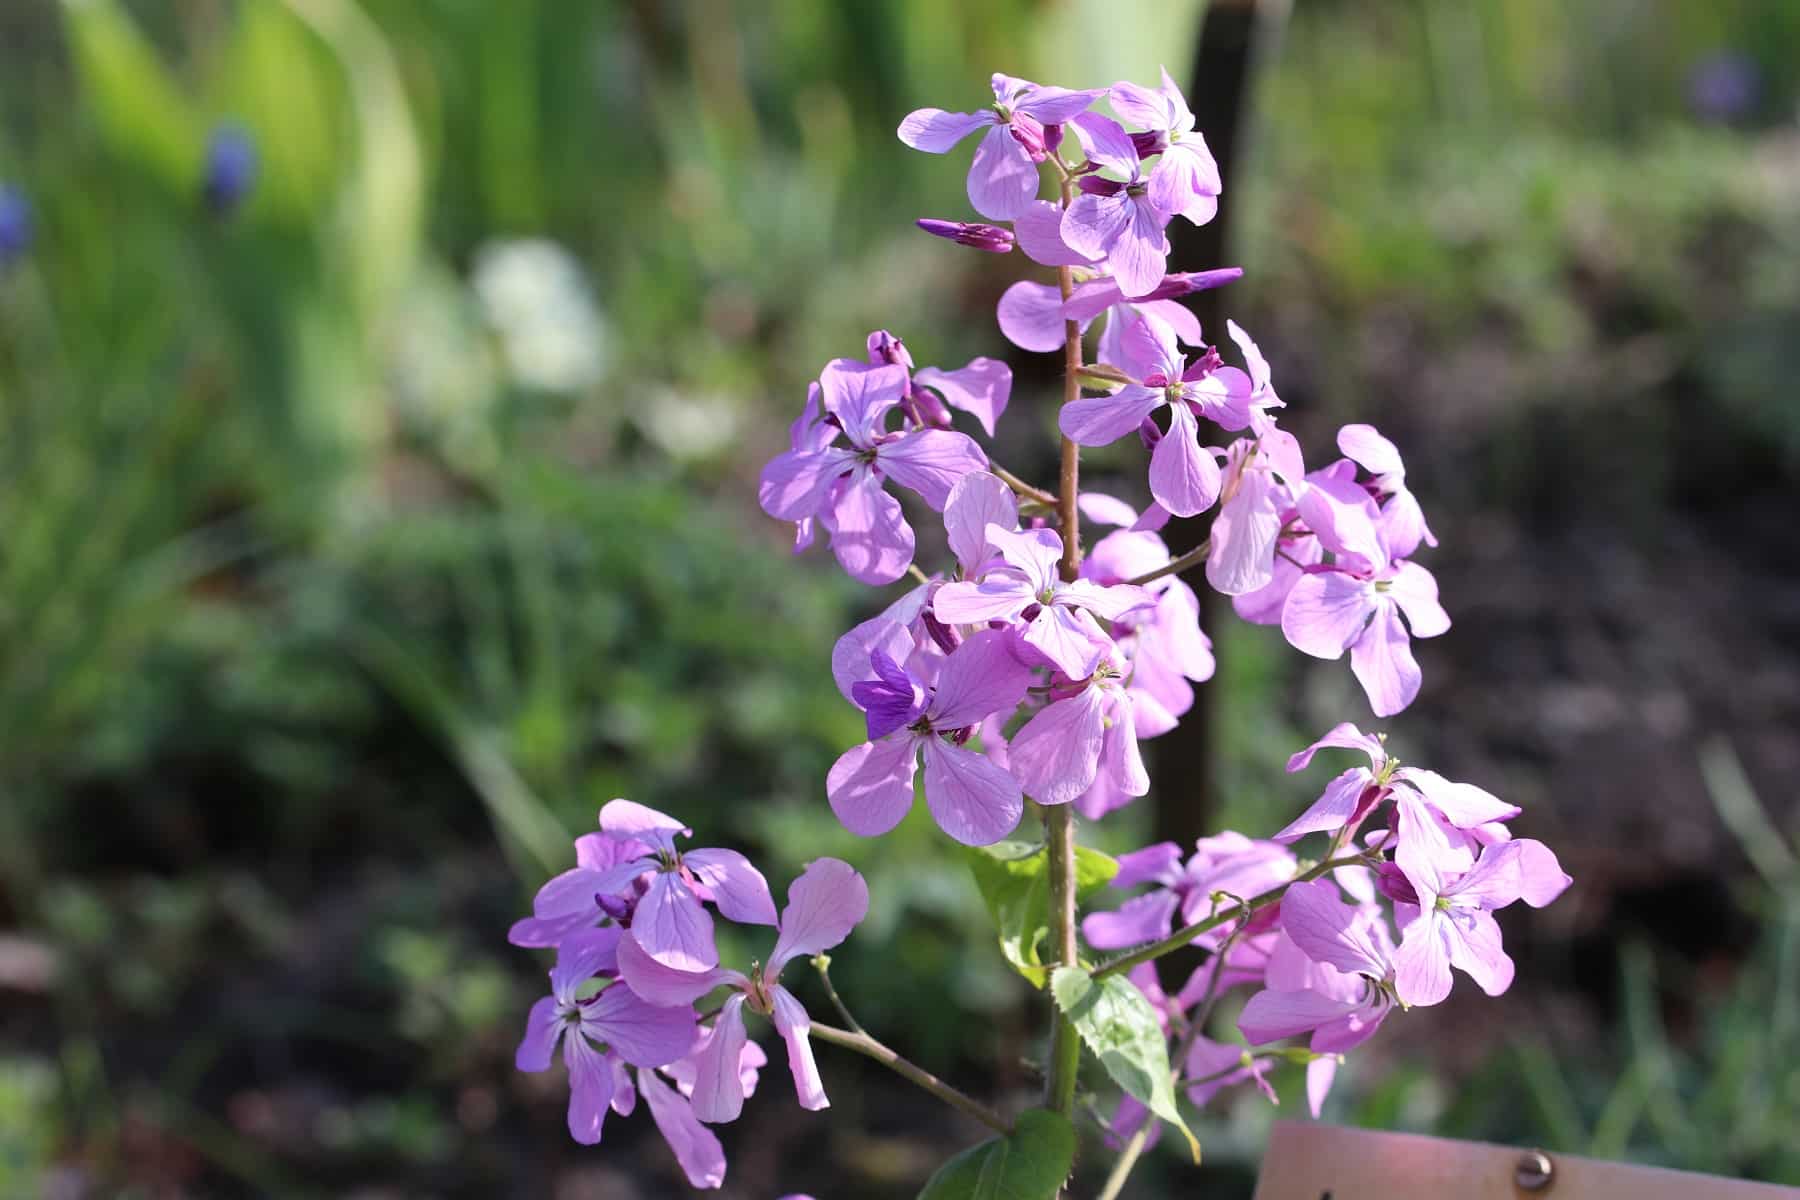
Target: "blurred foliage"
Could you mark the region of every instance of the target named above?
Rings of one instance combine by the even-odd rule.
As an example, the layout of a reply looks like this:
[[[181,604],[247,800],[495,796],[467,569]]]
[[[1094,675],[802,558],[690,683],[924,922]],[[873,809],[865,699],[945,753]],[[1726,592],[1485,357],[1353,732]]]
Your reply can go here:
[[[25,1003],[0,1010],[0,1195],[49,1186],[272,1194],[402,1179],[464,1194],[545,1191],[567,1163],[554,1092],[510,1071],[511,1044],[543,964],[502,944],[505,925],[616,793],[684,815],[701,844],[744,844],[777,885],[826,852],[858,864],[880,900],[833,974],[862,1019],[923,1061],[981,1068],[1004,1046],[996,1093],[1030,1085],[1031,1025],[992,937],[968,873],[919,812],[877,845],[823,819],[822,776],[859,727],[824,671],[832,638],[876,605],[815,556],[797,565],[747,497],[815,366],[889,322],[926,362],[1001,351],[989,314],[1006,266],[922,244],[909,219],[964,211],[961,164],[906,152],[888,133],[917,104],[974,107],[993,68],[1093,85],[1185,67],[1199,6],[1102,3],[471,3],[466,0],[68,0],[0,10],[0,178],[31,196],[37,240],[0,280],[0,924],[27,936],[0,952]],[[1443,458],[1482,469],[1432,480],[1446,503],[1507,502],[1509,480],[1582,465],[1571,430],[1609,412],[1639,471],[1601,494],[1646,512],[1728,454],[1790,472],[1800,457],[1797,362],[1800,15],[1778,0],[1696,4],[1302,4],[1267,75],[1242,207],[1244,298],[1296,353],[1279,368],[1317,417],[1378,414],[1406,370],[1445,394]],[[1771,994],[1794,1002],[1792,900],[1767,908],[1769,944],[1707,998],[1695,1029],[1661,1029],[1654,1000],[1684,968],[1633,949],[1623,960],[1626,1023],[1614,1044],[1530,1046],[1485,1065],[1450,1101],[1423,1056],[1345,1079],[1344,1114],[1791,1179],[1777,1136],[1795,1120],[1793,1028],[1756,1018]],[[1307,788],[1279,768],[1344,682],[1312,683],[1299,713],[1282,712],[1286,654],[1263,630],[1218,629],[1231,704],[1221,717],[1227,822],[1266,834]],[[206,137],[227,120],[253,134],[261,171],[243,208],[217,217],[200,202]],[[1208,1157],[1248,1159],[1266,1118],[1243,1104],[1206,1117]],[[1402,362],[1372,329],[1427,329],[1444,361]],[[1504,436],[1474,449],[1451,422],[1498,411]],[[900,1123],[872,1097],[839,1104],[869,1128]],[[1701,439],[1683,469],[1667,447],[1678,436]],[[1098,840],[1126,848],[1138,811]]]

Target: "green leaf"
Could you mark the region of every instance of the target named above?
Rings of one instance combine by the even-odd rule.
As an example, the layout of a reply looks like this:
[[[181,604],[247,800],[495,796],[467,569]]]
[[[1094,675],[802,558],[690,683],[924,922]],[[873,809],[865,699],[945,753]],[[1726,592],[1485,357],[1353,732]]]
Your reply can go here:
[[[917,1200],[1055,1200],[1072,1167],[1076,1141],[1073,1126],[1067,1117],[1046,1109],[1032,1109],[1019,1114],[1012,1135],[992,1138],[964,1151],[940,1166],[919,1194]]]
[[[1078,967],[1060,967],[1053,973],[1052,992],[1056,1005],[1072,1023],[1114,1081],[1158,1116],[1178,1128],[1187,1139],[1195,1164],[1200,1161],[1200,1146],[1177,1109],[1165,1038],[1147,998],[1125,977],[1117,974],[1098,980]]]
[[[1048,977],[1041,948],[1050,940],[1047,850],[1040,844],[1010,841],[967,850],[972,873],[996,927],[1002,951],[1009,963],[1037,987],[1044,987]],[[1106,885],[1118,871],[1117,861],[1096,850],[1078,846],[1076,853],[1077,898],[1081,902]]]
[[[101,135],[111,152],[141,168],[174,196],[198,196],[203,136],[200,123],[184,93],[128,13],[111,0],[64,0],[65,25],[70,49]]]

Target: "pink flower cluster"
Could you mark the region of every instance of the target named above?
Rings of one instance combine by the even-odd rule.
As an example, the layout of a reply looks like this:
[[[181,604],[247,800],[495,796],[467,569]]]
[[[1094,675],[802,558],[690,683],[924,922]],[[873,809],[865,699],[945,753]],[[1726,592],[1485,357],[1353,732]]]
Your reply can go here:
[[[627,800],[615,798],[599,812],[600,830],[576,840],[577,865],[546,883],[535,896],[532,916],[516,922],[508,938],[518,946],[556,948],[548,995],[533,1005],[515,1061],[520,1071],[547,1071],[560,1044],[569,1080],[568,1129],[577,1142],[598,1144],[607,1110],[630,1116],[640,1093],[690,1184],[701,1189],[721,1186],[727,1169],[722,1146],[706,1125],[736,1120],[767,1059],[746,1031],[745,1009],[768,1019],[785,1045],[801,1107],[816,1111],[829,1105],[812,1054],[808,1012],[779,979],[788,962],[820,954],[842,942],[867,913],[868,895],[862,876],[842,861],[825,857],[812,863],[789,888],[787,907],[778,915],[766,879],[741,853],[720,849],[680,849],[675,842],[693,832],[669,816]],[[746,973],[720,965],[708,905],[732,922],[775,927],[778,935],[769,958]],[[717,1011],[697,1016],[694,1002],[721,988],[730,993]]]

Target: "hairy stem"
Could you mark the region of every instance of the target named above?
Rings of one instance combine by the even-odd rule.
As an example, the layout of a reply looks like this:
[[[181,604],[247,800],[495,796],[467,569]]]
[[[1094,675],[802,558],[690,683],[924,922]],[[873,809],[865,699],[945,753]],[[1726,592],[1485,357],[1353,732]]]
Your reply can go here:
[[[1070,804],[1043,807],[1042,811],[1047,841],[1051,935],[1057,962],[1070,966],[1078,964],[1074,812]],[[1046,1105],[1055,1111],[1072,1116],[1080,1056],[1080,1040],[1077,1032],[1052,1001],[1050,1050],[1046,1084]],[[1062,579],[1072,581],[1078,577],[1081,560],[1078,502],[1079,482],[1079,447],[1067,437],[1062,437],[1058,506],[1064,552],[1060,565]],[[1079,399],[1082,347],[1080,322],[1065,320],[1063,404]],[[1072,296],[1073,280],[1071,268],[1058,268],[1059,289],[1065,302]],[[1066,209],[1073,198],[1073,184],[1065,174],[1061,187],[1062,206]]]
[[[1183,948],[1195,938],[1241,916],[1278,902],[1292,885],[1317,879],[1331,871],[1344,866],[1367,865],[1368,860],[1361,853],[1321,862],[1292,880],[1225,909],[1175,932],[1168,937],[1149,944],[1104,964],[1093,972],[1094,979],[1099,979],[1126,971],[1141,963],[1150,961]]]
[[[1002,1134],[1012,1134],[1014,1125],[997,1111],[970,1096],[906,1059],[868,1034],[813,1022],[810,1027],[811,1036],[853,1051],[880,1063],[946,1103]]]
[[[1033,486],[990,459],[989,470],[1009,486],[1016,494],[1022,498],[1034,501],[1052,509],[1059,509],[1059,501],[1057,496],[1043,489]]]
[[[1159,568],[1123,582],[1132,585],[1142,585],[1166,576],[1183,572],[1205,560],[1210,552],[1210,537],[1191,550],[1171,560]]]

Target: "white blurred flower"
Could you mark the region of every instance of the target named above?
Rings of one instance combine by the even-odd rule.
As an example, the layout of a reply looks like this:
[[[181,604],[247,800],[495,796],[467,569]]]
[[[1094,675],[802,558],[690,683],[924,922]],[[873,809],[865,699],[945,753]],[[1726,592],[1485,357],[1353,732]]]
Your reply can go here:
[[[557,393],[574,393],[598,383],[604,365],[606,329],[579,263],[561,246],[542,238],[491,242],[477,253],[472,283],[487,320],[499,335],[509,372],[518,382],[532,388]]]

